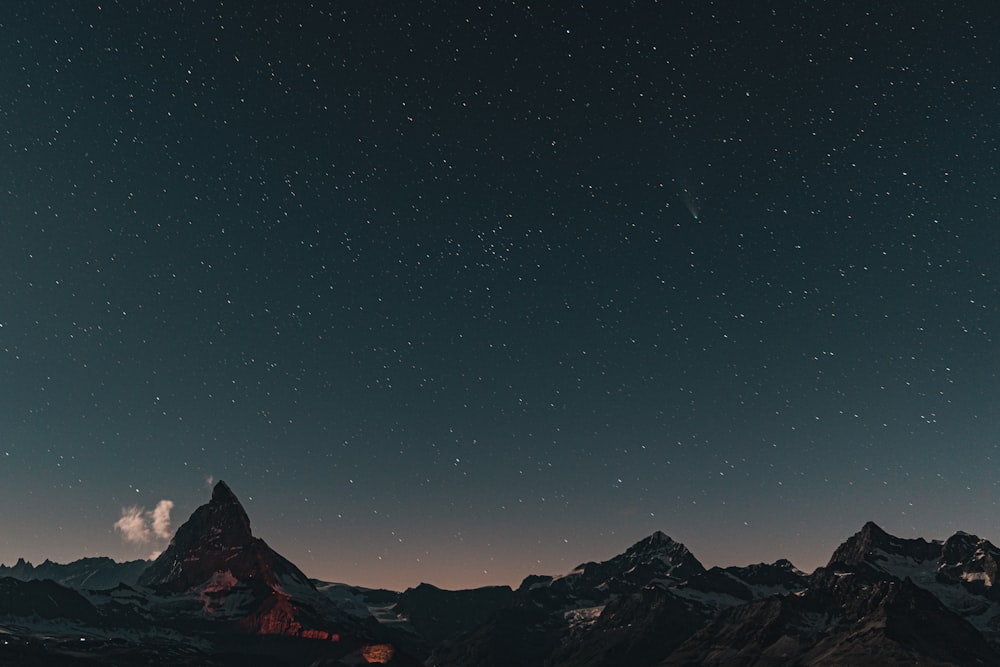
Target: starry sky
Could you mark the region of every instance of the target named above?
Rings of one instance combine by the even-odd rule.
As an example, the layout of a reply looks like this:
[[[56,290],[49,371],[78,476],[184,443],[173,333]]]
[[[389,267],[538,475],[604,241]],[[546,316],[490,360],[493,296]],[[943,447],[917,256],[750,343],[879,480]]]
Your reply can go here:
[[[0,9],[0,481],[0,562],[147,557],[224,479],[244,503],[256,534],[314,578],[401,589],[424,581],[450,588],[506,583],[610,557],[657,529],[684,543],[707,565],[739,565],[785,557],[809,571],[869,518],[897,535],[944,538],[961,529],[999,542],[1000,384],[1000,7],[988,2],[538,2],[337,1],[6,1]]]

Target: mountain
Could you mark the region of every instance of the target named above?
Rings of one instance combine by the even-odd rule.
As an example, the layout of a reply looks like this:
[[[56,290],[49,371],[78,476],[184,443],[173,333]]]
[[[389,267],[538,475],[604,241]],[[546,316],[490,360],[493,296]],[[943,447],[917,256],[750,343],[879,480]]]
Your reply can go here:
[[[632,622],[621,619],[647,613],[657,614],[666,608],[685,615],[690,605],[679,598],[663,604],[646,605],[639,599],[638,609],[624,611],[630,596],[641,595],[647,587],[663,590],[704,572],[704,568],[685,546],[658,531],[629,547],[625,552],[606,561],[583,563],[567,574],[559,576],[528,576],[516,591],[513,605],[499,610],[487,623],[461,637],[441,643],[426,663],[431,666],[460,666],[467,667],[515,664],[529,667],[572,656],[587,639],[608,633],[617,636],[623,634],[610,626]],[[607,617],[606,627],[597,624],[604,617],[606,611]]]
[[[373,663],[414,666],[420,663],[391,642],[395,635],[370,615],[352,615],[335,606],[297,567],[252,534],[249,518],[233,491],[222,481],[214,487],[210,501],[197,509],[177,531],[166,550],[139,575],[133,586],[122,583],[111,589],[74,591],[53,581],[21,581],[10,578],[0,579],[0,632],[9,636],[0,646],[19,646],[16,662],[5,661],[5,649],[0,648],[0,664],[225,665],[249,664],[334,666]],[[14,568],[24,575],[30,566],[21,562]]]
[[[225,482],[220,481],[215,486],[209,503],[200,506],[178,530],[169,545],[139,578],[138,584],[162,591],[179,592],[209,585],[217,587],[223,584],[222,579],[238,582],[260,582],[274,590],[311,594],[316,592],[315,587],[297,567],[272,549],[262,539],[252,536],[249,518],[239,501]]]
[[[677,585],[675,589],[676,594],[716,610],[722,609],[775,595],[785,595],[803,590],[809,586],[808,576],[799,570],[788,560],[782,559],[772,564],[761,563],[742,567],[713,568],[693,576]]]
[[[119,563],[106,557],[80,559],[67,564],[56,563],[46,560],[37,567],[21,558],[11,568],[0,564],[0,577],[10,577],[23,581],[42,580],[47,579],[73,589],[103,589],[112,588],[123,583],[133,586],[149,565],[149,561],[138,560]]]
[[[407,622],[416,634],[424,639],[428,646],[435,646],[446,640],[481,626],[500,610],[510,608],[514,603],[514,593],[509,586],[486,587],[475,589],[456,591],[443,590],[428,584],[423,583],[400,594],[393,610],[397,617]]]
[[[3,603],[0,607],[0,616],[13,617],[33,617],[50,621],[58,619],[85,624],[95,624],[99,622],[99,614],[93,605],[79,593],[49,580],[39,580],[23,581],[9,577],[0,578],[0,599]]]
[[[678,582],[705,571],[704,567],[684,545],[674,541],[662,532],[658,531],[629,547],[625,552],[606,561],[583,563],[567,574],[560,576],[530,576],[522,582],[519,591],[537,599],[545,598],[549,604],[577,606],[596,606],[616,595],[629,592],[655,582],[667,583]]]
[[[209,499],[178,529],[167,549],[153,563],[115,563],[109,559],[85,559],[62,566],[45,560],[38,568],[22,560],[0,571],[0,585],[0,665],[138,665],[232,667],[245,664],[322,667],[374,664],[413,667],[620,667],[824,665],[1000,665],[1000,549],[975,535],[959,532],[945,540],[901,539],[868,522],[834,551],[826,565],[807,575],[788,561],[706,569],[685,546],[658,531],[606,561],[588,561],[562,575],[530,575],[515,590],[503,586],[451,592],[424,583],[401,593],[314,581],[252,532],[249,518],[232,489],[220,481]]]
[[[897,538],[870,522],[836,549],[827,566],[807,576],[788,561],[705,570],[686,548],[658,532],[606,562],[584,564],[564,576],[529,576],[517,591],[517,602],[474,631],[438,646],[427,664],[433,667],[469,667],[516,664],[532,667],[585,667],[711,665],[723,666],[820,665],[1000,665],[1000,604],[995,584],[1000,564],[1000,550],[976,536],[960,533],[944,541]]]
[[[912,664],[931,665],[995,665],[1000,657],[973,627],[947,608],[930,593],[918,587],[911,580],[873,579],[841,573],[819,572],[809,588],[800,595],[776,596],[725,610],[659,663],[663,666],[698,665],[761,667],[765,665],[792,664],[804,666],[837,665],[867,666]]]
[[[657,580],[637,591],[612,598],[593,623],[580,637],[562,646],[548,662],[555,667],[614,667],[622,664],[653,665],[666,658],[686,640],[723,610],[768,597],[797,593],[808,587],[808,577],[785,559],[772,564],[757,564],[744,567],[714,568],[695,572],[684,580]]]
[[[1000,550],[988,541],[960,531],[948,539],[942,546],[940,557],[938,558],[937,581],[947,584],[959,584],[970,594],[981,596],[995,602],[1000,602],[1000,587],[996,586],[1000,572]]]
[[[340,658],[353,652],[375,651],[377,646],[387,655],[398,653],[391,640],[397,636],[370,615],[363,617],[342,610],[293,564],[252,533],[248,516],[232,490],[222,480],[214,487],[210,501],[199,507],[177,531],[169,545],[138,579],[138,586],[154,592],[152,609],[185,624],[195,622],[229,636],[279,637],[308,640],[296,646],[309,648],[311,653]],[[405,664],[411,660],[404,651],[392,664]],[[329,645],[327,650],[316,652],[321,644]]]
[[[849,538],[836,549],[829,562],[827,567],[845,566],[850,567],[864,565],[886,572],[891,571],[893,563],[902,561],[923,562],[936,559],[941,553],[941,542],[928,542],[922,539],[910,539],[898,538],[888,534],[873,522],[867,522],[859,532]]]
[[[870,522],[836,550],[826,568],[837,572],[868,571],[870,576],[881,579],[910,580],[922,589],[931,593],[950,610],[972,624],[994,648],[1000,648],[1000,589],[996,585],[1000,550],[988,541],[961,531],[943,541],[908,540],[889,535]]]

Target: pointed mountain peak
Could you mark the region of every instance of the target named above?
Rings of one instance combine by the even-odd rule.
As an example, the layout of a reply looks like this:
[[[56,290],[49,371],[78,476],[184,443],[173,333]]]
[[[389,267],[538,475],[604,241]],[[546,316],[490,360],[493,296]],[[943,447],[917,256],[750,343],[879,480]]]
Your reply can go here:
[[[880,527],[874,521],[867,521],[857,535],[872,539],[879,539],[890,538],[889,534]]]
[[[916,561],[934,560],[939,556],[941,547],[940,543],[930,543],[920,538],[913,539],[901,538],[889,534],[873,522],[869,520],[860,531],[849,538],[836,549],[829,562],[828,567],[857,565],[864,562],[870,565],[877,565],[898,557],[909,558]]]
[[[651,544],[667,544],[675,542],[661,530],[657,530],[644,540],[645,541]]]
[[[691,555],[689,551],[683,544],[677,542],[661,531],[657,531],[647,537],[635,543],[626,551],[625,555],[644,560],[651,558],[657,558],[669,562]]]
[[[202,521],[199,527],[214,533],[216,537],[223,537],[227,547],[248,542],[252,537],[249,518],[237,497],[225,482],[219,481],[213,489],[212,497],[209,503],[198,508],[187,524],[193,523],[196,519],[201,517]]]
[[[239,504],[239,501],[228,485],[224,481],[220,480],[215,486],[213,490],[211,499],[213,502],[224,503],[234,503]]]
[[[943,557],[946,559],[951,555],[964,551],[975,550],[984,540],[975,535],[960,531],[949,537],[944,543],[943,552]]]
[[[1000,549],[987,540],[964,532],[958,532],[944,542],[938,564],[938,579],[955,583],[964,582],[966,588],[990,588],[994,586],[1000,574]]]
[[[629,551],[646,552],[652,550],[660,550],[664,548],[668,548],[674,545],[680,545],[662,531],[657,531],[637,542],[630,547]]]
[[[688,549],[682,544],[674,540],[661,531],[657,531],[649,536],[632,545],[623,555],[618,557],[631,565],[642,564],[652,565],[659,570],[665,567],[664,573],[668,572],[676,578],[682,578],[704,570],[702,566]]]
[[[224,482],[220,481],[214,488],[210,502],[198,507],[187,521],[178,529],[169,545],[141,577],[139,584],[156,586],[168,583],[176,589],[182,589],[203,582],[215,572],[228,569],[222,565],[226,560],[255,546],[256,539],[252,535],[249,518],[236,496]]]

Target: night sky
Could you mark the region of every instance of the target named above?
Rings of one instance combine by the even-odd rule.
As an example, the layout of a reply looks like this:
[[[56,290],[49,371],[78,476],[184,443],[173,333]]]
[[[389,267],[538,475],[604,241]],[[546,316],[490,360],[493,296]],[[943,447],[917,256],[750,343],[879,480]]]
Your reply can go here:
[[[256,534],[314,578],[401,589],[425,581],[449,588],[502,583],[610,557],[657,529],[686,544],[705,565],[739,565],[785,557],[810,571],[869,518],[896,535],[944,538],[961,529],[1000,543],[1000,6],[992,2],[504,2],[340,1],[4,1],[0,25],[0,562],[148,557],[223,479],[243,501]]]

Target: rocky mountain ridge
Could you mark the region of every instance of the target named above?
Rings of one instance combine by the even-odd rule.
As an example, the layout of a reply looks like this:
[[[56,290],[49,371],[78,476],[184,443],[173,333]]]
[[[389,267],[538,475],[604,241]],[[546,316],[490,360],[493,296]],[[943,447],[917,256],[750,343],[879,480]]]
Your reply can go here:
[[[244,664],[307,665],[350,665],[371,662],[366,656],[380,656],[384,665],[416,665],[420,662],[392,644],[392,634],[372,617],[358,618],[341,609],[295,566],[252,534],[249,519],[236,496],[223,481],[215,486],[210,501],[198,508],[176,532],[167,549],[132,581],[130,570],[116,570],[123,578],[112,588],[88,588],[86,578],[64,578],[74,589],[49,581],[25,581],[12,577],[0,579],[0,635],[0,664],[92,664],[229,665]],[[34,570],[20,561],[10,573],[35,576]],[[86,567],[85,563],[65,570],[78,571]]]
[[[134,585],[150,564],[148,560],[137,560],[120,563],[106,557],[93,557],[80,559],[67,564],[61,564],[46,560],[37,566],[21,558],[12,566],[0,565],[0,577],[11,577],[22,581],[41,580],[50,580],[67,587],[76,589],[85,588],[97,589],[112,588],[122,583]]]
[[[885,664],[1000,665],[1000,590],[995,585],[1000,567],[1000,550],[988,541],[960,531],[946,540],[900,539],[869,522],[837,548],[826,565],[807,575],[785,560],[742,567],[705,568],[685,546],[658,531],[604,562],[585,562],[564,575],[530,575],[518,586],[446,591],[424,583],[401,593],[314,581],[252,533],[248,516],[232,490],[220,481],[208,503],[196,509],[155,562],[115,563],[109,559],[85,559],[64,566],[47,561],[36,567],[23,561],[0,570],[0,663],[23,665],[227,665],[247,664],[322,666],[370,664],[483,667],[517,664],[526,667],[585,667],[703,665],[880,665]]]

